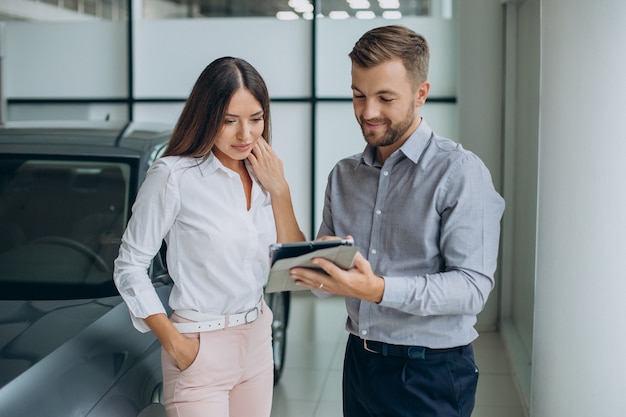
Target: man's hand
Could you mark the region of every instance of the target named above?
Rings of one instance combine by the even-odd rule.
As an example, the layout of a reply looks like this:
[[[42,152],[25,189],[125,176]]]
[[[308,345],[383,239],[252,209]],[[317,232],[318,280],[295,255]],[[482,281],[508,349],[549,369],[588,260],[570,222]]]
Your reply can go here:
[[[308,268],[297,267],[290,270],[290,276],[296,280],[296,284],[306,286],[312,289],[325,291],[334,294],[353,297],[372,302],[379,303],[382,299],[384,292],[384,279],[374,274],[370,264],[358,251],[354,263],[354,267],[349,270],[344,270],[337,266],[332,262],[322,258],[315,258],[311,261],[323,270],[327,274]]]

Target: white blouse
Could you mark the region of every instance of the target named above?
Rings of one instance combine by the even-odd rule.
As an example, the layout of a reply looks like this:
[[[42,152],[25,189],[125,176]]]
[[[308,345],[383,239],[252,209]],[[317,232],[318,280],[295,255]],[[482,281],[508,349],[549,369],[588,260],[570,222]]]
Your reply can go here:
[[[147,273],[151,261],[160,248],[163,238],[167,244],[167,265],[174,284],[169,301],[171,309],[188,309],[207,314],[223,315],[237,313],[252,308],[261,298],[269,270],[268,246],[276,240],[276,231],[269,194],[264,191],[245,162],[253,180],[251,207],[248,211],[240,175],[225,167],[212,153],[205,158],[176,157],[172,156],[159,159],[150,167],[132,209],[132,215],[122,239],[119,255],[115,262],[114,281],[129,309],[133,323],[138,330],[145,332],[149,329],[142,319],[165,310]]]

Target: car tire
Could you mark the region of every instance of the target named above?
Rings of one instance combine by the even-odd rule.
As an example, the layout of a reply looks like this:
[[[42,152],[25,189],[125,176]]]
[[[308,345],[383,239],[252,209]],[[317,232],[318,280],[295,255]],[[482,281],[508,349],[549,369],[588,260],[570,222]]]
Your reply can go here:
[[[279,292],[277,293],[270,293],[265,295],[265,301],[272,311],[273,315],[272,330],[272,343],[274,363],[274,386],[278,383],[283,372],[286,355],[287,333],[287,328],[289,316],[290,304],[290,292]]]

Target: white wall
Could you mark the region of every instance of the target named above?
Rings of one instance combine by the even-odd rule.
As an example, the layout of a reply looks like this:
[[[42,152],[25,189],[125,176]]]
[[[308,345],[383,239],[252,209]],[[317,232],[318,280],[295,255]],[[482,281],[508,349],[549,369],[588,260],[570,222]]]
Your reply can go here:
[[[503,154],[502,189],[507,205],[502,224],[502,237],[500,270],[501,274],[500,291],[501,309],[500,328],[511,358],[515,375],[526,406],[530,405],[536,261],[537,223],[538,159],[540,68],[540,0],[516,1],[512,0],[496,6],[503,8],[502,25],[505,31],[503,39],[504,62],[503,119],[502,131],[503,139]]]
[[[126,28],[125,23],[105,22],[23,22],[7,21],[3,32],[4,80],[5,98],[122,98],[127,95],[128,87],[127,81]]]
[[[246,59],[264,76],[271,98],[290,97],[307,97],[311,95],[310,22],[302,21],[281,21],[271,18],[229,18],[225,19],[198,19],[137,21],[135,31],[135,60],[134,94],[136,98],[178,98],[187,96],[199,74],[210,62],[219,57],[228,55]]]
[[[626,396],[624,392],[626,329],[624,322],[626,315],[626,281],[621,263],[626,257],[626,210],[626,195],[624,191],[626,138],[623,122],[626,111],[626,55],[623,51],[626,40],[626,3],[621,0],[601,0],[591,3],[581,0],[553,0],[541,2],[541,90],[540,103],[537,262],[531,413],[532,417],[583,417],[596,416],[617,417],[626,416]]]
[[[501,179],[502,165],[502,85],[503,62],[502,49],[502,6],[498,0],[474,0],[470,2],[460,0],[458,10],[459,41],[458,64],[455,70],[459,80],[458,94],[459,132],[459,141],[465,147],[478,155],[490,171],[496,190],[502,193]],[[478,317],[478,328],[493,330],[497,328],[499,316],[499,293],[501,289],[500,267],[496,274],[496,285],[483,312]]]

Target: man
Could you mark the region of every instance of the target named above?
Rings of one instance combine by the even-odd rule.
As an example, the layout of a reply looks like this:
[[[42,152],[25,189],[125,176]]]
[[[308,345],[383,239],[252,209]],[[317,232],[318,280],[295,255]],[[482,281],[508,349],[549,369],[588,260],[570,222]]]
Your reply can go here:
[[[297,282],[313,289],[346,296],[348,341],[345,354],[343,385],[344,417],[388,416],[445,417],[469,417],[473,410],[478,376],[471,343],[478,335],[474,327],[476,316],[483,308],[493,286],[504,201],[494,189],[490,173],[478,157],[451,140],[438,136],[420,116],[420,108],[426,101],[430,86],[427,80],[429,53],[426,39],[402,26],[387,26],[370,30],[357,41],[351,53],[353,107],[367,144],[362,154],[340,160],[329,175],[322,222],[318,236],[352,236],[359,249],[352,269],[346,271],[323,259],[314,260],[328,275],[303,268],[295,268],[290,272]]]

